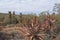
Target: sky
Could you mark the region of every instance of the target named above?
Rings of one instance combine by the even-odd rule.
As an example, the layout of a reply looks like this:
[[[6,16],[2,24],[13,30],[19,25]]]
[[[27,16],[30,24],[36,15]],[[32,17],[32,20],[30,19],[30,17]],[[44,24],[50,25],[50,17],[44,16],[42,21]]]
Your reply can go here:
[[[27,13],[28,12],[38,13],[38,14],[43,11],[48,11],[46,10],[52,11],[53,7],[55,3],[60,3],[60,1],[58,0],[0,0],[0,12],[8,13],[6,12],[11,11],[15,11],[17,15],[19,12]]]

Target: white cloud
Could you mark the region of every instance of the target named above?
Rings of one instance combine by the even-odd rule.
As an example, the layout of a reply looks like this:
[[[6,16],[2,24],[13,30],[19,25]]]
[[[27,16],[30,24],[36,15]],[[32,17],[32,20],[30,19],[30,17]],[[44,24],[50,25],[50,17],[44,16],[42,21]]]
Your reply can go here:
[[[13,10],[18,11],[31,11],[35,12],[40,11],[40,12],[46,10],[50,10],[51,9],[52,10],[54,3],[60,3],[59,0],[0,0],[0,11],[5,12],[7,12],[11,10],[11,11],[15,11]]]

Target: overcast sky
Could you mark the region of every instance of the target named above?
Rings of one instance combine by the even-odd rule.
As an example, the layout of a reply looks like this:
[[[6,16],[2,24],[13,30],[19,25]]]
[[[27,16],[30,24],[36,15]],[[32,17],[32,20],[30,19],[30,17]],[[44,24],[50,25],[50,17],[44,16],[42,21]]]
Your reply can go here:
[[[23,12],[35,12],[33,13],[38,12],[36,13],[44,11],[49,10],[51,11],[55,3],[60,3],[60,1],[58,0],[0,0],[0,12],[6,12],[10,11]]]

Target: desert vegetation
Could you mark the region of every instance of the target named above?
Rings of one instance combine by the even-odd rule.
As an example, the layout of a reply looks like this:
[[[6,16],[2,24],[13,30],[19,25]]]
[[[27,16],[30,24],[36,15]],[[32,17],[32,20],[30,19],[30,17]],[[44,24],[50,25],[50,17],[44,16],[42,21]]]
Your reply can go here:
[[[51,15],[49,12],[45,12],[45,11],[40,13],[39,15],[31,14],[26,14],[20,13],[20,15],[16,15],[14,10],[12,14],[10,10],[8,13],[9,14],[6,14],[0,13],[1,17],[0,15],[0,40],[60,40],[60,13],[59,12],[57,13],[53,12]],[[54,8],[54,10],[55,10],[55,9]],[[47,14],[46,15],[46,13],[47,13]]]

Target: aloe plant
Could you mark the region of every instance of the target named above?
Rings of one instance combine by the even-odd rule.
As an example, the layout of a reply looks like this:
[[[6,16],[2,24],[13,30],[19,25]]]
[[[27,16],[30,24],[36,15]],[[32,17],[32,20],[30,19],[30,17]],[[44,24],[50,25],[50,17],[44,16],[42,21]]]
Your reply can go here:
[[[42,34],[40,34],[40,28],[41,26],[40,23],[36,23],[36,17],[35,16],[33,21],[34,21],[34,23],[33,22],[32,23],[29,20],[28,23],[25,24],[24,26],[20,28],[20,32],[23,33],[23,35],[24,37],[29,37],[29,40],[34,40],[35,39],[35,40],[43,40],[43,38],[41,37]],[[34,20],[35,20],[35,21]],[[29,23],[30,22],[30,23]],[[44,35],[44,34],[43,35]]]
[[[9,18],[10,22],[9,22],[11,25],[12,21],[11,23],[12,19],[11,11],[9,11]]]

